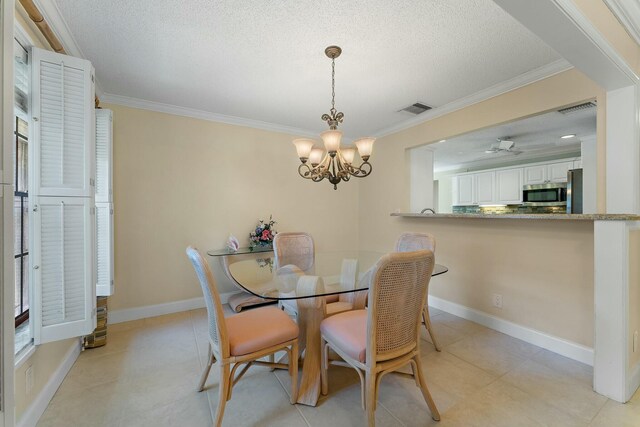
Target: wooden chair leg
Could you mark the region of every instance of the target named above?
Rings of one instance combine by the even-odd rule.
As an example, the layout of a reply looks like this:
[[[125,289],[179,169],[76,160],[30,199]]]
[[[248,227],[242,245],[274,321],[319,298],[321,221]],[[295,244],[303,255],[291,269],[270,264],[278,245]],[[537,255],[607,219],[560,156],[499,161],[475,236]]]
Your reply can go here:
[[[366,403],[367,421],[369,427],[375,427],[376,394],[375,385],[376,387],[376,374],[367,371],[365,378],[366,394]]]
[[[439,412],[431,395],[428,389],[423,376],[421,362],[418,354],[413,359],[416,366],[415,371],[414,371],[417,375],[420,384],[420,388],[424,398],[431,412],[433,420],[438,421],[440,420],[440,416]]]
[[[423,309],[423,319],[425,326],[425,327],[431,338],[432,342],[434,346],[437,351],[441,351],[441,347],[438,342],[435,335],[430,319],[429,311],[428,308],[428,304],[425,304],[425,306]]]
[[[291,381],[291,390],[290,403],[295,404],[297,400],[298,390],[298,343],[296,339],[292,344],[289,356],[289,365]]]
[[[268,355],[268,362],[271,363],[275,363],[275,353]],[[274,372],[275,371],[275,367],[271,367],[270,370],[270,372]]]
[[[328,357],[329,347],[327,342],[323,339],[321,339],[321,394],[326,396],[328,393]]]
[[[228,363],[220,362],[220,376],[218,404],[216,411],[214,423],[215,427],[219,427],[222,425],[222,421],[224,414],[225,407],[229,394],[229,388],[231,387],[230,368]]]
[[[208,349],[207,361],[207,365],[206,365],[201,377],[200,381],[198,385],[197,391],[200,392],[204,390],[204,386],[208,377],[211,368],[213,363],[215,362],[215,358],[212,351],[210,343]]]

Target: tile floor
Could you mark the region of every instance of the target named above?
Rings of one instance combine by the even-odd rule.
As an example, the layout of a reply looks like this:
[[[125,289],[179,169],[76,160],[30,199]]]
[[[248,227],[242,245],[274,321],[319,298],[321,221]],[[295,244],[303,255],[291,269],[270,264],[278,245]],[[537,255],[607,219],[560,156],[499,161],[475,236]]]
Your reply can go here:
[[[640,391],[624,406],[591,391],[592,368],[449,314],[432,309],[432,320],[444,348],[442,352],[435,352],[425,332],[421,343],[424,370],[428,385],[442,415],[442,421],[438,423],[431,420],[427,407],[413,381],[402,376],[388,375],[382,381],[376,418],[378,426],[597,426],[601,427],[640,426]],[[207,384],[207,393],[196,393],[195,388],[206,358],[207,344],[206,314],[203,309],[109,326],[108,345],[82,353],[46,410],[37,426],[153,426],[210,427],[217,400],[218,380],[215,365]],[[329,373],[330,383],[329,396],[322,398],[316,408],[288,403],[289,378],[285,371],[270,372],[267,368],[253,367],[236,386],[225,410],[224,426],[366,426],[365,414],[360,407],[360,385],[356,373],[348,368],[332,367]]]

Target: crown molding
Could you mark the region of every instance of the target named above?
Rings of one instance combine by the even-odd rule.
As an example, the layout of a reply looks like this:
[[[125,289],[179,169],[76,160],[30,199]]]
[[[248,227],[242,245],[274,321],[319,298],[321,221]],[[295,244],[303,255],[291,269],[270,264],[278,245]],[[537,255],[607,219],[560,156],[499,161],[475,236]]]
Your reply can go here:
[[[568,61],[561,59],[548,64],[482,90],[466,97],[461,98],[412,118],[395,125],[379,130],[373,134],[376,137],[383,137],[409,128],[425,122],[489,99],[544,79],[568,70],[574,67]]]
[[[209,112],[202,110],[151,101],[106,93],[101,97],[101,101],[108,104],[114,104],[134,108],[164,113],[209,121],[253,128],[299,136],[304,136],[314,138],[318,137],[318,132],[309,130],[245,118]]]
[[[33,0],[51,29],[59,40],[68,55],[74,56],[80,58],[87,59],[69,28],[56,3],[52,0]],[[99,83],[97,75],[96,76],[95,87],[96,95],[101,99],[104,93]]]
[[[640,3],[634,1],[622,0],[604,0],[604,2],[624,27],[631,37],[640,45]]]
[[[566,60],[559,60],[488,88],[469,96],[465,97],[429,111],[424,114],[376,132],[373,136],[380,137],[394,133],[433,119],[527,85],[573,68]],[[290,134],[315,138],[319,134],[314,131],[239,117],[213,113],[196,109],[106,93],[100,97],[102,102],[193,118]]]

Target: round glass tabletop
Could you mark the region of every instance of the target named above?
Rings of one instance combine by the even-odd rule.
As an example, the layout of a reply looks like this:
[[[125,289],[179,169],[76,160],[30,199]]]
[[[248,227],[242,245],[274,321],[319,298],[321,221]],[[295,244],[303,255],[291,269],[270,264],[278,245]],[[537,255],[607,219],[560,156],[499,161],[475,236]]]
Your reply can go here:
[[[367,290],[370,282],[370,270],[384,253],[369,251],[350,251],[316,252],[314,260],[303,260],[280,267],[276,266],[275,257],[272,252],[267,250],[263,255],[258,255],[252,259],[242,259],[236,262],[230,262],[228,268],[230,275],[241,287],[251,294],[267,299],[279,300],[304,298],[313,296],[330,295]],[[298,279],[302,275],[312,275],[322,277],[324,284],[324,291],[315,295],[297,296],[296,291]],[[449,268],[436,263],[431,277],[446,273]],[[210,250],[209,255],[215,256]],[[224,255],[233,255],[228,253]]]

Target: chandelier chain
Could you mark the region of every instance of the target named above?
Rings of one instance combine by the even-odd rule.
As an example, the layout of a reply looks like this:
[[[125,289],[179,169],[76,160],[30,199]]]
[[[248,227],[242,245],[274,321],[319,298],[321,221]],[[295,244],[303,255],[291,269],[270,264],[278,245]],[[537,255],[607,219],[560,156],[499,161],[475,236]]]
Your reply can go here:
[[[335,111],[335,58],[332,58],[332,105],[331,112]]]

